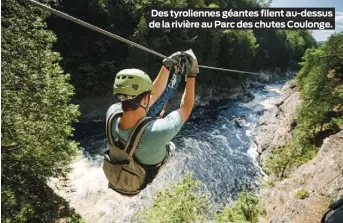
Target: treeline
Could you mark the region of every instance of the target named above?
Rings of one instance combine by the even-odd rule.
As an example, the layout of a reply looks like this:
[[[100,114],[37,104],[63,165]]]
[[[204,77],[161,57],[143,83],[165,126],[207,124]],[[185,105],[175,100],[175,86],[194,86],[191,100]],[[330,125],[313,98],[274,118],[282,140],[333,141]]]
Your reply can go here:
[[[161,53],[167,55],[179,50],[185,50],[192,48],[201,64],[205,65],[249,71],[297,69],[299,61],[307,49],[316,46],[316,42],[308,31],[284,31],[210,30],[161,30],[148,28],[148,16],[151,9],[156,8],[183,8],[187,7],[196,8],[205,7],[214,8],[257,7],[268,6],[263,1],[223,0],[214,1],[210,4],[206,4],[204,0],[158,1],[137,0],[139,1],[76,0],[72,1],[62,1],[54,7],[69,14]],[[76,89],[76,95],[81,98],[88,95],[103,94],[111,91],[114,75],[121,69],[129,67],[136,67],[144,70],[154,79],[161,65],[161,59],[155,56],[70,22],[50,15],[48,26],[57,34],[57,41],[55,45],[55,50],[61,52],[63,59],[60,64],[66,72],[71,73],[71,82]],[[234,73],[219,76],[217,71],[202,69],[199,82],[219,86],[223,85],[228,87],[242,81],[243,75]]]
[[[76,121],[79,114],[77,106],[69,103],[74,91],[73,86],[67,83],[71,77],[64,73],[59,64],[61,57],[58,53],[51,51],[52,45],[56,38],[52,31],[47,30],[45,19],[48,15],[46,12],[33,8],[15,0],[7,0],[1,2],[2,19],[1,60],[1,89],[2,93],[1,102],[1,126],[2,130],[1,141],[1,222],[51,222],[62,217],[69,217],[75,220],[79,218],[68,207],[68,203],[58,196],[46,184],[47,177],[60,176],[66,172],[68,165],[76,153],[76,143],[67,139],[72,133],[71,122]]]
[[[296,126],[293,130],[293,138],[285,147],[275,150],[270,158],[266,161],[265,166],[266,170],[280,178],[284,178],[296,167],[312,159],[317,152],[325,137],[332,135],[343,129],[343,32],[332,36],[323,44],[317,49],[309,49],[306,53],[301,64],[301,68],[296,77],[298,80],[302,103],[298,110],[299,116],[296,122]]]
[[[200,193],[199,187],[202,182],[192,179],[192,174],[187,173],[181,181],[167,189],[157,192],[157,193],[151,205],[141,208],[131,220],[131,222],[148,223],[163,223],[186,222],[193,222],[210,223],[208,222],[223,223],[231,222],[234,223],[257,223],[259,216],[264,215],[265,211],[260,202],[260,198],[252,192],[246,192],[243,187],[243,191],[239,193],[236,201],[219,212],[213,214],[211,209],[210,211],[209,198],[204,194]]]
[[[70,103],[75,91],[79,97],[111,91],[115,73],[125,67],[137,67],[145,70],[154,76],[161,64],[160,59],[62,19],[54,17],[19,0],[7,0],[2,2],[2,69],[1,81],[2,89],[2,132],[1,149],[2,171],[2,222],[52,222],[60,217],[71,216],[70,221],[78,221],[79,217],[70,210],[67,203],[55,194],[46,184],[48,177],[64,175],[76,152],[77,143],[68,139],[73,131],[71,124],[79,117],[78,107]],[[246,70],[273,69],[277,68],[284,69],[295,66],[296,62],[308,47],[315,46],[315,42],[309,33],[304,31],[270,31],[266,32],[240,31],[191,31],[183,30],[173,31],[147,29],[147,14],[151,8],[166,7],[259,7],[256,1],[228,0],[216,1],[208,6],[202,0],[162,1],[153,1],[141,0],[137,1],[79,0],[70,1],[64,0],[52,6],[109,31],[130,39],[164,54],[169,54],[175,51],[193,48],[202,64]],[[215,76],[213,71],[202,71],[205,75],[201,75],[200,82],[211,84],[224,84],[228,86],[233,83],[222,80],[220,75]],[[239,75],[227,75],[227,77],[239,82]]]
[[[293,139],[283,148],[276,150],[266,162],[264,167],[269,173],[281,178],[285,177],[296,167],[304,163],[313,158],[322,142],[325,137],[334,134],[343,129],[343,33],[331,36],[320,48],[307,50],[300,64],[301,68],[296,77],[298,81],[301,95],[302,103],[298,109],[299,117],[296,121],[296,126],[293,130]],[[209,219],[208,201],[204,194],[200,194],[198,190],[199,182],[192,180],[191,175],[186,175],[182,181],[168,189],[158,193],[150,206],[144,208],[132,219],[141,222],[231,222],[235,223],[258,222],[259,216],[265,215],[265,210],[261,205],[259,197],[253,193],[244,191],[238,194],[238,199],[229,206],[224,208],[221,212],[214,214],[212,219]],[[305,194],[298,193],[296,197],[308,196],[307,191],[301,191]],[[267,181],[263,184],[271,183]]]

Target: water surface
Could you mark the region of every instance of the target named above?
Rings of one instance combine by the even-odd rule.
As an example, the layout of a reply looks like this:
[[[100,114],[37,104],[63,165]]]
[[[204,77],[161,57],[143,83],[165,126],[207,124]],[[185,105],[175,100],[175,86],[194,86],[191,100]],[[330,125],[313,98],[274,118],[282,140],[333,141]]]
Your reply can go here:
[[[76,126],[76,138],[79,142],[84,154],[72,164],[72,171],[68,174],[69,179],[66,183],[53,178],[51,182],[57,193],[67,199],[70,203],[86,222],[118,222],[128,222],[135,212],[144,205],[150,203],[156,191],[165,188],[178,181],[186,171],[193,171],[195,178],[203,182],[201,190],[207,194],[211,203],[211,209],[220,209],[237,197],[238,192],[244,187],[253,191],[256,187],[255,181],[262,173],[256,161],[256,149],[251,136],[263,111],[273,105],[273,102],[280,96],[280,89],[284,83],[273,84],[253,90],[255,99],[247,103],[222,101],[214,106],[202,106],[195,108],[191,118],[183,127],[181,131],[173,140],[177,147],[176,155],[160,172],[151,185],[135,197],[129,198],[121,195],[107,188],[107,181],[102,171],[102,152],[106,150],[106,144],[104,128],[104,123],[100,122],[82,123]],[[234,117],[242,117],[242,127],[238,127],[234,121]]]

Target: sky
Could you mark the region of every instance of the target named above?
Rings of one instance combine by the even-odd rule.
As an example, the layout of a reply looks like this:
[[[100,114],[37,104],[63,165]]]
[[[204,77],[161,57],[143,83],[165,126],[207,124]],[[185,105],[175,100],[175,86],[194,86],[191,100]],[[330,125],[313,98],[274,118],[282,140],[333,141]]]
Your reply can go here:
[[[272,0],[271,7],[304,7],[302,8],[311,7],[335,7],[335,18],[336,30],[315,30],[311,31],[314,37],[317,41],[325,41],[331,35],[336,32],[342,32],[343,30],[343,0]]]

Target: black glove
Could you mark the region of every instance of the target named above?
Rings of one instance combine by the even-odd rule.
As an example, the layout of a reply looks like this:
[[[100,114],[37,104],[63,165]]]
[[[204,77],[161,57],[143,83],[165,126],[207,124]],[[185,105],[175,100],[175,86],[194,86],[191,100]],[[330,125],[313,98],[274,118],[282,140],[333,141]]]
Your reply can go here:
[[[164,59],[163,60],[162,62],[164,66],[166,66],[169,70],[175,65],[179,62],[180,57],[184,56],[184,54],[180,51],[174,53],[168,57]]]
[[[199,69],[197,59],[195,55],[191,49],[188,50],[183,52],[187,57],[190,62],[191,66],[187,75],[187,77],[196,77],[199,72]]]

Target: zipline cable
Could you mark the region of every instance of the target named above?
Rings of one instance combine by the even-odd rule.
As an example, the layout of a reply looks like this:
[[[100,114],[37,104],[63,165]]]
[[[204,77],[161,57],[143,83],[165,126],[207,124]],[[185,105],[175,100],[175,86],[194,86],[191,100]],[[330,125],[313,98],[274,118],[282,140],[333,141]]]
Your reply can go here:
[[[90,24],[74,17],[62,12],[52,8],[46,5],[41,3],[34,0],[25,0],[30,4],[39,8],[47,11],[55,15],[83,26],[92,30],[98,32],[115,39],[135,47],[155,55],[162,58],[166,58],[166,56],[162,54],[148,48],[129,40],[112,33]],[[255,74],[259,74],[259,73],[230,69],[213,67],[201,65],[198,66],[201,68],[216,70],[240,73]]]

